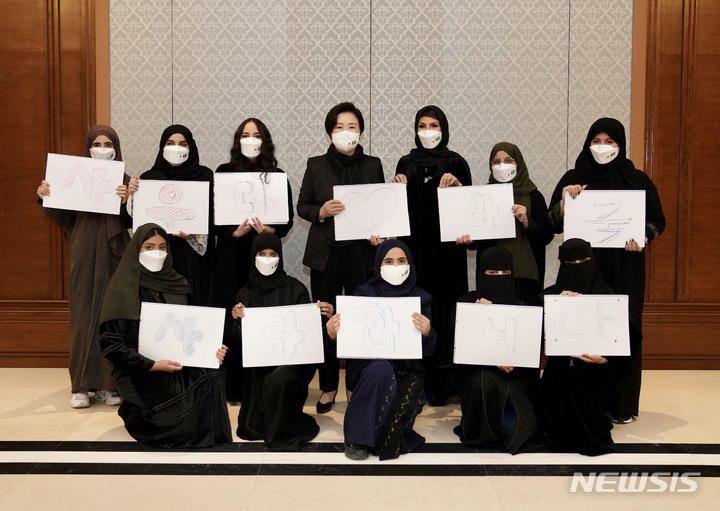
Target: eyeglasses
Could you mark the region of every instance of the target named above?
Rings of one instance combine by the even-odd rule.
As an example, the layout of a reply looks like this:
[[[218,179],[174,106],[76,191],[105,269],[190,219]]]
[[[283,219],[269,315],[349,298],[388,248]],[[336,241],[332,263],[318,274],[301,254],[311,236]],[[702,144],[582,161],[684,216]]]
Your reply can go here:
[[[506,158],[502,160],[498,159],[495,159],[491,161],[492,166],[493,165],[499,165],[503,163],[507,164],[511,164],[515,163],[515,159],[511,157],[506,157]]]

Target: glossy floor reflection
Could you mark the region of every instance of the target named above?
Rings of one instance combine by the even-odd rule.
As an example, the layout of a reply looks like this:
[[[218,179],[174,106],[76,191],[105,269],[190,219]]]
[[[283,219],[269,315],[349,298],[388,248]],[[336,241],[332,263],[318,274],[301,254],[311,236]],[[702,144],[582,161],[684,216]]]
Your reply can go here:
[[[267,453],[261,444],[241,441],[214,452],[167,452],[141,448],[126,432],[114,408],[100,402],[85,410],[69,409],[68,375],[64,369],[0,369],[0,509],[196,509],[201,506],[254,510],[337,509],[441,509],[452,505],[466,509],[603,509],[618,504],[640,509],[672,509],[680,506],[696,509],[718,509],[720,490],[720,371],[645,371],[640,420],[613,429],[619,453],[593,458],[557,453],[536,453],[513,456],[491,450],[472,451],[461,446],[452,431],[461,418],[457,403],[435,408],[427,407],[417,421],[416,430],[428,439],[424,451],[381,463],[375,458],[361,463],[346,461],[342,452],[342,420],[346,403],[343,389],[332,412],[315,417],[322,431],[306,453]],[[571,491],[572,475],[579,466],[585,472],[631,472],[641,467],[669,473],[665,491],[632,493]],[[672,474],[701,469],[703,476],[694,478],[698,489],[691,493],[671,492]],[[312,415],[319,391],[314,381],[305,409]],[[231,421],[236,424],[238,406],[229,406]],[[610,480],[603,488],[618,488]]]

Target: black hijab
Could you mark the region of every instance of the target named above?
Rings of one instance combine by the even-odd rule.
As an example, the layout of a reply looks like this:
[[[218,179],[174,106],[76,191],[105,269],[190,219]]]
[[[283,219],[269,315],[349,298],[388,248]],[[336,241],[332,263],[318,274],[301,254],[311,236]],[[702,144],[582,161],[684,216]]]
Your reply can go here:
[[[632,161],[626,157],[626,136],[624,126],[618,120],[611,118],[601,118],[594,122],[589,130],[582,150],[575,162],[575,171],[582,184],[587,184],[589,189],[601,190],[630,189],[643,189],[642,185]],[[591,141],[600,133],[607,133],[619,146],[619,154],[614,160],[605,164],[599,164],[595,160],[590,149]]]
[[[607,294],[612,293],[611,289],[603,280],[596,263],[592,248],[589,242],[576,238],[566,240],[559,248],[558,257],[560,264],[554,289],[558,293],[565,291],[571,291],[583,294]],[[568,262],[589,258],[586,262],[574,263]]]
[[[202,181],[207,181],[212,179],[212,171],[207,167],[200,165],[199,155],[197,145],[191,131],[183,125],[177,124],[172,125],[165,129],[161,137],[158,153],[153,167],[148,171],[143,174],[143,178],[161,180]],[[173,135],[178,133],[184,136],[188,144],[189,152],[188,159],[180,165],[176,166],[171,165],[163,156],[164,147],[168,139]]]
[[[141,226],[136,230],[117,268],[106,289],[100,315],[100,323],[115,319],[126,319],[135,320],[139,319],[140,309],[140,287],[162,293],[166,303],[181,304],[187,304],[187,294],[192,291],[186,279],[174,270],[172,266],[172,257],[169,251],[160,271],[156,272],[150,272],[139,262],[139,255],[143,242],[152,237],[147,235],[155,231],[167,239],[168,235],[161,227],[155,224],[149,223]]]
[[[427,105],[419,110],[416,114],[413,129],[415,136],[415,142],[416,148],[410,151],[410,156],[413,161],[419,165],[427,168],[436,167],[444,163],[451,158],[460,157],[460,155],[448,149],[447,146],[449,142],[449,126],[446,115],[439,107],[432,105]],[[424,116],[429,116],[437,119],[441,127],[442,137],[440,143],[434,149],[428,149],[424,148],[417,133],[419,120]]]
[[[300,282],[296,279],[287,275],[284,269],[284,262],[282,252],[282,243],[280,238],[274,234],[270,233],[261,233],[253,241],[251,249],[251,264],[248,281],[246,287],[250,288],[255,287],[261,287],[264,292],[273,289],[295,285]],[[260,273],[255,264],[255,258],[258,252],[266,249],[272,249],[278,254],[279,258],[278,266],[276,270],[273,274],[266,276]]]
[[[515,282],[513,274],[505,275],[489,275],[485,274],[485,270],[513,270],[513,259],[511,253],[506,249],[502,247],[490,247],[481,253],[478,265],[476,279],[476,299],[484,298],[491,301],[494,304],[514,305],[518,303],[515,288]]]
[[[412,254],[406,244],[396,239],[391,239],[385,241],[378,246],[375,253],[374,276],[357,290],[366,296],[393,297],[402,297],[417,296],[421,297],[422,305],[429,304],[432,299],[429,293],[416,286],[417,280],[417,274],[413,262]],[[387,282],[381,277],[380,268],[388,252],[394,248],[400,248],[405,254],[407,258],[409,266],[409,274],[406,280],[401,284],[397,286],[391,284]]]
[[[107,137],[112,141],[115,152],[115,161],[122,161],[122,153],[119,138],[116,132],[112,127],[105,125],[97,125],[90,128],[85,139],[85,157],[91,157],[90,148],[97,137],[102,135]]]

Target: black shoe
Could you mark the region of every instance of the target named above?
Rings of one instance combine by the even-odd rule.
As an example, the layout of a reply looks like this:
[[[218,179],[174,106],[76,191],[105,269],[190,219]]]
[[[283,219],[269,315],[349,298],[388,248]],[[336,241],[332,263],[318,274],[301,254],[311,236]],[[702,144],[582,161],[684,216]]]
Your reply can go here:
[[[345,442],[345,454],[346,458],[356,461],[364,460],[368,458],[368,448],[364,446],[356,444],[349,443]]]
[[[630,416],[617,416],[619,417],[613,416],[611,417],[611,421],[616,424],[628,424],[633,422],[633,416],[629,415]]]
[[[430,406],[445,406],[448,399],[448,395],[438,394],[427,394],[427,401]]]
[[[337,394],[337,391],[335,391],[335,395],[332,400],[331,402],[325,403],[321,403],[319,400],[316,405],[316,412],[319,414],[323,414],[327,413],[331,410],[333,405],[335,402],[335,398]]]

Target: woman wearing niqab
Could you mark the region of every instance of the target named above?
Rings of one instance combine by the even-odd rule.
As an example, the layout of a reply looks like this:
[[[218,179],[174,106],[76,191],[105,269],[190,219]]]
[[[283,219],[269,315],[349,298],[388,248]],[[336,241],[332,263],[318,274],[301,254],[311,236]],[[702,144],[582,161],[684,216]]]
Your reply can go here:
[[[582,150],[575,163],[575,168],[566,172],[554,190],[547,218],[555,232],[562,233],[564,214],[564,191],[568,190],[574,198],[582,189],[595,190],[645,190],[645,235],[648,244],[661,234],[665,227],[665,219],[657,189],[649,177],[643,172],[635,168],[633,162],[626,157],[626,138],[624,126],[614,118],[600,118],[590,127]],[[645,251],[633,240],[628,240],[624,248],[593,248],[594,257],[603,279],[616,293],[629,295],[629,311],[632,322],[641,338],[646,276],[645,265]],[[638,415],[642,368],[642,344],[638,342],[616,395],[613,399],[612,414],[616,422],[626,423],[632,421],[632,417]],[[591,146],[617,147],[617,156],[607,152],[604,161]],[[603,141],[598,137],[603,134]]]

